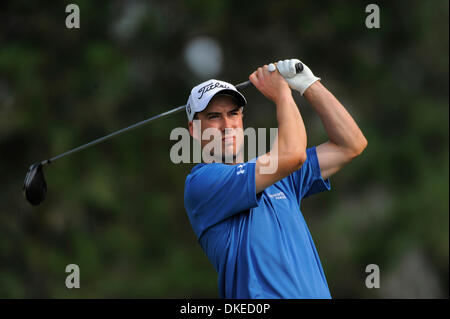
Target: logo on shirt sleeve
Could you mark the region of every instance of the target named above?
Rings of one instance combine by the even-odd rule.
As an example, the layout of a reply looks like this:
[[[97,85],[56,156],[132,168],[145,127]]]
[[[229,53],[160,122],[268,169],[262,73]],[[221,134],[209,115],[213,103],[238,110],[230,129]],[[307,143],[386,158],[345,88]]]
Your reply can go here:
[[[243,174],[245,172],[244,168],[245,164],[241,164],[239,165],[238,166],[238,170],[236,174],[237,175]]]

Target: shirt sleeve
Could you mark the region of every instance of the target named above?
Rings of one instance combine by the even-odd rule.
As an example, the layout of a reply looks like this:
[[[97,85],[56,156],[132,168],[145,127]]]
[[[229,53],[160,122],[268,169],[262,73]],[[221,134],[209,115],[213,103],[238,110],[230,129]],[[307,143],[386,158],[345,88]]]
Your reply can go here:
[[[258,206],[258,199],[256,195],[255,182],[255,161],[233,165],[215,163],[207,164],[188,176],[186,180],[185,189],[185,206],[192,226],[198,238],[200,238],[204,231],[210,227],[242,211]]]
[[[320,168],[318,160],[316,151],[316,147],[312,147],[307,149],[307,158],[305,162],[300,169],[296,171],[290,175],[299,201],[302,199],[317,193],[323,192],[331,189],[331,187],[329,179],[324,180],[321,175]]]

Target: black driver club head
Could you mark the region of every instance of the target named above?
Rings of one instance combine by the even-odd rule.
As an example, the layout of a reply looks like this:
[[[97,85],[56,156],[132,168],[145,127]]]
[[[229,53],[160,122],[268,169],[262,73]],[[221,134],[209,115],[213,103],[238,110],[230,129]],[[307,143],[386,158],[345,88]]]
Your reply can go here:
[[[35,206],[39,205],[46,197],[47,187],[43,172],[43,168],[42,163],[34,163],[29,168],[24,182],[23,189],[23,193],[25,197],[29,203]]]

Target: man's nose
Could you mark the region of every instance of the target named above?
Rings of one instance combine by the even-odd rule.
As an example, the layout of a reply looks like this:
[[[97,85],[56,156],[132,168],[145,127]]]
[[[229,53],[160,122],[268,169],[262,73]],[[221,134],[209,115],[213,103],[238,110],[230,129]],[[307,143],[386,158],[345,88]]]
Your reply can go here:
[[[223,117],[222,124],[222,128],[223,132],[226,128],[233,128],[234,123],[233,122],[229,117],[225,116],[226,117]]]

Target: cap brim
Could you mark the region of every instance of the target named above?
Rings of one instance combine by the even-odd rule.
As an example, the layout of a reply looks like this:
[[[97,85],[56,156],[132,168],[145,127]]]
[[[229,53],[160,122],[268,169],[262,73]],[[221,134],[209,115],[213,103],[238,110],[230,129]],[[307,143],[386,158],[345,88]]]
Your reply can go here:
[[[220,95],[229,95],[235,98],[237,101],[238,106],[244,106],[248,103],[247,102],[244,96],[239,92],[234,90],[228,89],[225,88],[217,92],[213,95],[208,103],[208,105],[215,96]]]

